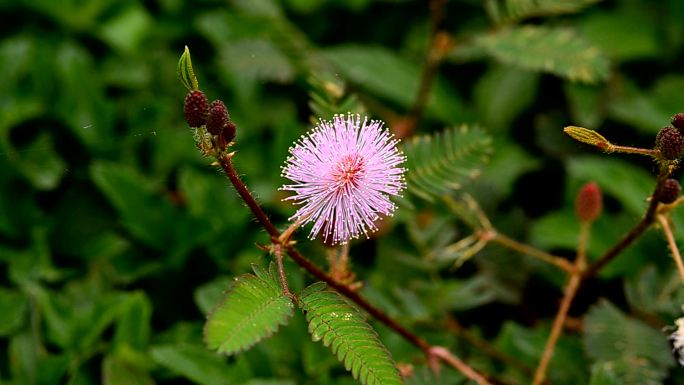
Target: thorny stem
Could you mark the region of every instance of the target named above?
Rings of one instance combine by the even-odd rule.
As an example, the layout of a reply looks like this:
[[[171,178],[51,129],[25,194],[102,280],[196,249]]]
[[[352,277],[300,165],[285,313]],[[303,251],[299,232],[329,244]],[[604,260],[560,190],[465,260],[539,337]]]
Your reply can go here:
[[[283,294],[289,297],[292,295],[289,289],[284,269],[283,262],[282,248],[281,244],[274,244],[274,252],[278,268],[281,284],[283,290]]]
[[[677,246],[670,224],[668,218],[662,214],[657,215],[657,219],[661,225],[669,247],[681,278],[684,283],[684,264],[682,260],[681,254]]]
[[[374,318],[381,322],[401,336],[406,340],[423,351],[428,357],[437,356],[449,365],[459,371],[468,378],[482,385],[490,383],[483,376],[444,348],[436,348],[420,337],[408,330],[381,310],[370,303],[356,292],[352,290],[346,285],[339,283],[302,255],[291,243],[281,244],[279,240],[280,233],[251,194],[240,178],[232,164],[232,154],[219,154],[217,160],[240,196],[253,213],[262,226],[270,234],[272,243],[279,244],[285,248],[286,253],[298,264],[308,272],[351,300],[366,311]]]
[[[586,267],[586,252],[588,241],[591,222],[581,222],[580,233],[575,264],[567,285],[564,291],[564,295],[560,306],[553,323],[551,331],[533,378],[533,385],[539,385],[543,383],[545,379],[547,369],[552,358],[555,347],[563,329],[572,302],[582,282],[582,272]]]
[[[597,273],[603,267],[614,259],[618,255],[628,247],[652,225],[655,219],[659,203],[657,197],[658,196],[663,184],[670,172],[669,164],[661,167],[653,193],[648,207],[645,214],[639,222],[617,243],[584,271],[584,278],[590,277]]]

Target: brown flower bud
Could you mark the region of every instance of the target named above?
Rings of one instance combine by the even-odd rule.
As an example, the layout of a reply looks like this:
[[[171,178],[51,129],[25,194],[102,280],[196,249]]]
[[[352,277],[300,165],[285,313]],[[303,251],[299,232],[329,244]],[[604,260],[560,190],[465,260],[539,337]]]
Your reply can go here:
[[[666,204],[673,203],[680,196],[681,192],[681,186],[677,179],[669,178],[664,181],[658,194],[658,201]]]
[[[684,113],[679,113],[675,114],[671,119],[671,124],[676,128],[680,130],[684,130]]]
[[[684,152],[684,136],[676,128],[667,126],[661,129],[656,138],[656,147],[660,152],[663,158],[667,160],[675,160],[680,158]]]
[[[224,104],[221,100],[216,100],[211,103],[209,110],[209,115],[207,119],[206,125],[207,131],[213,135],[217,135],[221,132],[228,121],[228,111]]]
[[[191,91],[186,97],[184,101],[184,114],[187,122],[190,127],[199,127],[205,124],[209,108],[208,100],[202,91],[195,90],[197,91]]]
[[[584,222],[591,222],[598,218],[602,211],[603,202],[602,201],[602,192],[598,185],[594,182],[591,182],[584,185],[576,196],[575,207],[576,214],[579,219]]]
[[[232,121],[228,121],[224,128],[223,133],[224,140],[228,143],[232,142],[235,138],[236,134],[236,126]]]

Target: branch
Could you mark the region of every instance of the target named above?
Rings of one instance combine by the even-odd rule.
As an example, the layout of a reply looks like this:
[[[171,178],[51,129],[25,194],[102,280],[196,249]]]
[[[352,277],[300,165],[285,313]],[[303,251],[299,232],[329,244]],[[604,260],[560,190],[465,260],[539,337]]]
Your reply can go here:
[[[282,244],[279,239],[280,233],[272,223],[261,207],[251,194],[240,178],[232,164],[232,154],[220,154],[216,159],[245,203],[250,209],[263,227],[269,234],[274,245],[280,245],[285,248],[286,253],[298,264],[308,272],[351,300],[375,318],[400,335],[406,340],[423,351],[428,357],[437,356],[449,365],[459,371],[468,378],[479,384],[489,384],[486,378],[445,349],[441,348],[435,352],[435,347],[420,337],[405,328],[395,320],[354,291],[347,286],[338,282],[306,258],[289,242]]]
[[[552,328],[537,368],[534,375],[533,385],[539,385],[543,383],[545,379],[547,369],[553,356],[554,349],[561,334],[571,305],[581,285],[582,281],[583,271],[586,267],[586,250],[591,222],[582,222],[581,224],[579,241],[574,268],[564,292],[564,296],[558,311],[554,320]]]
[[[491,239],[491,240],[510,249],[533,257],[555,266],[559,268],[567,273],[571,273],[575,270],[575,266],[567,260],[559,256],[553,255],[544,251],[519,242],[495,231]]]
[[[440,63],[444,54],[444,48],[447,44],[445,36],[439,31],[444,17],[444,11],[446,0],[430,0],[431,26],[430,44],[423,68],[418,89],[412,106],[408,114],[404,119],[403,125],[400,132],[394,133],[400,137],[407,137],[411,135],[422,118],[429,99],[430,91]]]
[[[600,258],[588,267],[584,273],[584,279],[594,275],[603,267],[610,262],[628,247],[652,225],[656,218],[656,214],[659,203],[657,197],[658,197],[663,184],[670,172],[670,166],[662,166],[658,177],[657,182],[648,207],[644,216],[623,238],[610,249],[603,254]]]
[[[680,277],[684,283],[684,264],[682,260],[681,254],[678,248],[671,228],[668,219],[665,215],[659,214],[657,218],[662,227],[663,232],[667,240],[669,247],[674,259],[680,275]]]

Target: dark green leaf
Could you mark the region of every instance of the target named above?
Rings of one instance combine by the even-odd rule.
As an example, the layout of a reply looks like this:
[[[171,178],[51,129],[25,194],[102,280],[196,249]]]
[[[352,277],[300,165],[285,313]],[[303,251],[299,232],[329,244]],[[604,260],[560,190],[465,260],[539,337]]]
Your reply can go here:
[[[113,17],[109,19],[100,26],[99,35],[114,48],[130,54],[136,51],[139,47],[152,26],[152,19],[148,12],[140,5],[130,5]]]
[[[13,332],[23,324],[23,320],[25,319],[28,302],[25,296],[19,292],[0,288],[0,336],[6,336]]]
[[[170,371],[186,378],[199,385],[223,385],[238,384],[243,383],[234,379],[234,368],[227,364],[221,357],[198,346],[188,345],[169,344],[165,345],[157,345],[151,348],[150,352],[152,357],[157,363]]]
[[[46,133],[42,133],[32,142],[21,150],[20,155],[16,160],[16,164],[22,173],[32,184],[36,189],[43,190],[51,190],[55,189],[68,170],[67,166],[60,156],[56,152],[54,148],[52,137]]]
[[[665,335],[641,322],[627,317],[623,314],[613,305],[606,301],[603,301],[593,307],[585,318],[584,329],[584,341],[588,354],[595,362],[609,364],[620,383],[649,385],[661,384],[667,373],[668,368],[672,367],[674,363]]]
[[[410,62],[390,51],[380,47],[375,47],[349,45],[326,49],[323,53],[350,82],[378,96],[391,100],[404,108],[408,108],[412,105],[419,86],[420,67]],[[445,81],[438,76],[427,103],[427,113],[449,123],[465,119],[463,103],[454,89]]]
[[[475,101],[480,115],[483,119],[482,123],[494,130],[501,131],[508,128],[511,123],[535,98],[539,81],[539,74],[514,67],[497,65],[491,68],[479,81],[475,88]]]
[[[112,356],[106,356],[103,361],[102,366],[102,381],[103,385],[154,385],[155,383],[147,373],[139,368]]]
[[[589,385],[620,385],[621,382],[616,375],[614,366],[610,363],[603,363],[601,364],[596,364],[592,366],[592,371],[590,380]]]
[[[155,192],[154,184],[145,179],[131,168],[111,163],[100,163],[91,164],[91,175],[95,183],[109,199],[112,204],[119,212],[126,227],[139,239],[153,247],[172,251],[176,255],[183,255],[197,242],[201,241],[200,237],[210,235],[207,222],[202,220],[185,217],[175,208],[167,198]]]
[[[570,29],[539,26],[525,26],[503,29],[477,38],[474,43],[490,55],[503,63],[515,65],[527,69],[552,73],[572,81],[587,83],[594,83],[606,79],[609,74],[609,63],[600,50],[587,42]]]
[[[602,0],[486,0],[484,4],[487,11],[492,20],[498,23],[502,23],[513,22],[527,18],[548,16],[578,12],[591,5],[601,1]]]
[[[146,295],[142,292],[134,292],[129,295],[124,304],[122,304],[121,314],[116,324],[113,342],[115,348],[120,348],[127,346],[141,351],[146,349],[148,344],[151,332],[151,321],[152,305]]]

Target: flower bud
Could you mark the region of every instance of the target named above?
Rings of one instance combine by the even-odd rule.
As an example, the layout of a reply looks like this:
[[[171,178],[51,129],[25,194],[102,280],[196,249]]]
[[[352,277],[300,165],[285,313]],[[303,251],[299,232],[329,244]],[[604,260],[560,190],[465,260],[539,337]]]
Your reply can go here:
[[[228,143],[232,142],[235,138],[236,134],[236,126],[232,121],[228,121],[224,128],[223,133],[224,140]]]
[[[680,130],[684,130],[684,113],[679,113],[675,114],[671,119],[671,124],[676,128]]]
[[[675,160],[680,158],[684,152],[684,136],[676,128],[667,126],[661,129],[656,138],[656,147],[660,152],[663,158],[667,160]]]
[[[602,211],[602,192],[598,185],[594,182],[591,182],[584,185],[580,190],[576,197],[575,206],[576,215],[582,222],[591,222],[598,218]]]
[[[224,104],[221,100],[216,100],[211,103],[209,110],[209,115],[207,119],[206,125],[207,131],[213,135],[217,135],[221,132],[228,121],[228,111]]]
[[[185,118],[189,126],[194,128],[204,125],[206,121],[209,109],[208,100],[202,91],[197,90],[189,92],[184,101],[184,112]]]
[[[666,204],[673,203],[680,196],[681,192],[681,186],[677,179],[669,178],[664,181],[658,194],[658,201]]]

